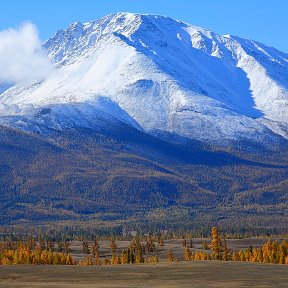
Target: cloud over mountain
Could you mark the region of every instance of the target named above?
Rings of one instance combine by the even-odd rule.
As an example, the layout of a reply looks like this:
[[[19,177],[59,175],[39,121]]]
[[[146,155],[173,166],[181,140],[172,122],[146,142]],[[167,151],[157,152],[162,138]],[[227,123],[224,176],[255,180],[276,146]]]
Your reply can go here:
[[[7,83],[17,83],[34,78],[44,79],[52,70],[52,66],[47,59],[43,50],[41,41],[39,37],[37,28],[32,22],[26,22],[16,29],[11,28],[0,31],[0,84]]]

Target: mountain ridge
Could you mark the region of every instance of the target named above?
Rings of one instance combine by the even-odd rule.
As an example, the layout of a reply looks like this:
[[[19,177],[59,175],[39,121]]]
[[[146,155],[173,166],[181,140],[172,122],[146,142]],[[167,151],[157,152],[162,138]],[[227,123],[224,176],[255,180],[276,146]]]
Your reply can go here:
[[[64,103],[70,103],[97,102],[98,97],[105,97],[127,113],[146,132],[157,135],[157,131],[177,134],[182,137],[213,143],[221,144],[225,139],[228,143],[240,138],[260,142],[277,142],[279,137],[287,138],[287,129],[288,117],[287,112],[288,94],[287,85],[285,81],[288,69],[288,55],[257,42],[243,39],[233,36],[225,37],[195,26],[163,16],[147,15],[128,13],[115,13],[92,22],[71,24],[66,30],[60,30],[44,44],[49,58],[56,66],[56,71],[44,81],[36,81],[19,85],[8,90],[1,95],[0,102],[5,108],[0,110],[2,115],[11,109],[11,114],[25,114],[27,109],[33,114],[33,107],[42,107]],[[8,123],[1,117],[2,124],[11,124],[11,116]],[[115,118],[119,115],[111,113]],[[267,71],[273,76],[268,76]]]

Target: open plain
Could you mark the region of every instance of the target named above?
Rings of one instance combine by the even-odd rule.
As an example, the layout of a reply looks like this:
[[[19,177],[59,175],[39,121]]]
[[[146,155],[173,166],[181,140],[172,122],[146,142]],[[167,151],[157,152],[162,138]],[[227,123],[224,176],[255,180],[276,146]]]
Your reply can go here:
[[[117,287],[121,288],[128,287],[135,287],[146,288],[150,287],[169,288],[179,287],[183,288],[188,287],[194,288],[211,287],[226,288],[231,287],[235,288],[246,287],[276,288],[287,287],[288,279],[288,265],[282,265],[268,264],[202,261],[192,261],[190,262],[149,264],[130,265],[92,266],[4,266],[0,267],[0,287],[3,288],[36,288],[40,287],[51,288],[90,288],[95,287],[100,288]]]

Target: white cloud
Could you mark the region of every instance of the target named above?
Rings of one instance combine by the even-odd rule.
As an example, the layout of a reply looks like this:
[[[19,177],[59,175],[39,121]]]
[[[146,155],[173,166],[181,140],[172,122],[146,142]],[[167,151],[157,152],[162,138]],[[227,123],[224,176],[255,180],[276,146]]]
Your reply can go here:
[[[0,31],[0,83],[17,83],[31,78],[44,79],[52,70],[52,66],[47,59],[43,50],[36,26],[31,21],[23,24],[17,29],[8,29]]]

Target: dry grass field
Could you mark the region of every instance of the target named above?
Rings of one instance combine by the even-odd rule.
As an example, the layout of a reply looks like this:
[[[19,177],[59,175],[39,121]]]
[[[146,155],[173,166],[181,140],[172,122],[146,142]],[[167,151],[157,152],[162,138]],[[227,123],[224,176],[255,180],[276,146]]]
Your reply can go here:
[[[170,288],[179,287],[183,288],[187,287],[192,288],[216,287],[221,288],[256,287],[267,288],[288,287],[288,266],[284,265],[267,264],[203,261],[191,261],[193,262],[167,263],[151,264],[104,266],[23,266],[4,266],[0,267],[0,288],[36,288],[40,287],[51,288],[90,288],[94,287],[101,288],[116,287],[120,288],[129,287],[135,287],[144,288],[149,287]]]

